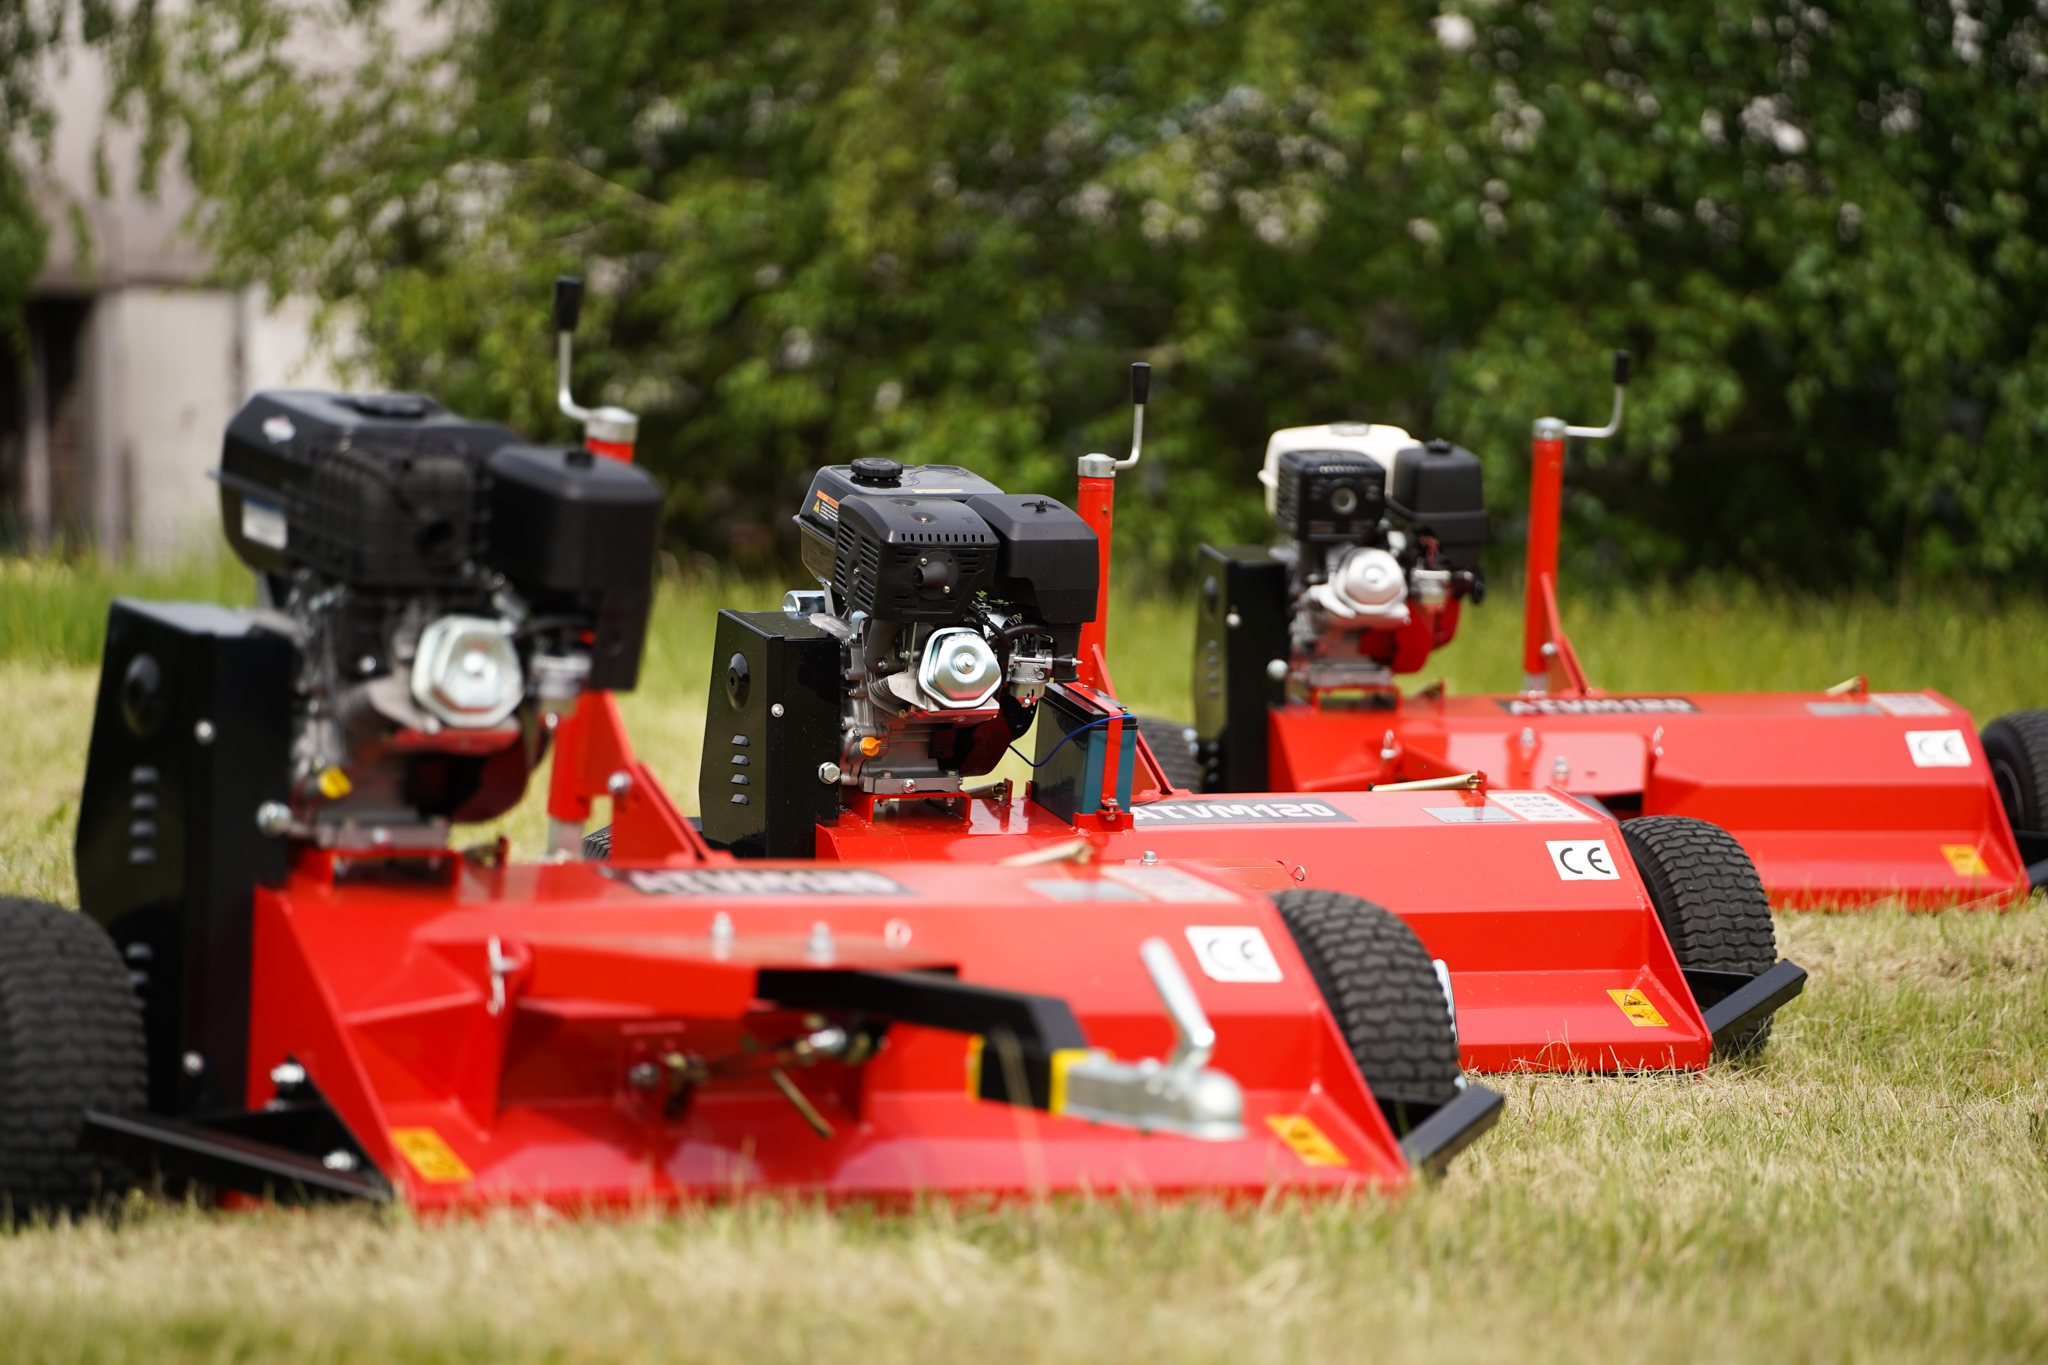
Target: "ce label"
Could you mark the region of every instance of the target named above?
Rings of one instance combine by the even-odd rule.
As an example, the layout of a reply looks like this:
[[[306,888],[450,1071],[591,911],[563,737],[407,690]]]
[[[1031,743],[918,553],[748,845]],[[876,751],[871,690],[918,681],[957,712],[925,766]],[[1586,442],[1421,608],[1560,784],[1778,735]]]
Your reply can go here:
[[[1566,881],[1591,880],[1618,880],[1620,876],[1613,857],[1603,839],[1547,841],[1547,847],[1559,877]]]

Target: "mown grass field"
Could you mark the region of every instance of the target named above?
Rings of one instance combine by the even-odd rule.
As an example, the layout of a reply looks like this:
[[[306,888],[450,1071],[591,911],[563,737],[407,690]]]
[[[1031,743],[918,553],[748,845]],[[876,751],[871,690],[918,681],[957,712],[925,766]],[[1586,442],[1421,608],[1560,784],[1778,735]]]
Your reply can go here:
[[[902,1362],[950,1359],[1057,1361],[1824,1361],[2048,1359],[2048,914],[2033,906],[2007,914],[1873,912],[1780,918],[1781,947],[1815,973],[1760,1061],[1687,1076],[1510,1079],[1508,1117],[1439,1184],[1399,1199],[1231,1208],[1113,1198],[1001,1209],[936,1207],[905,1215],[837,1213],[770,1202],[581,1223],[516,1212],[450,1224],[347,1211],[224,1216],[141,1205],[125,1220],[0,1236],[0,1359],[28,1361],[475,1361]],[[1865,672],[1879,688],[1936,686],[1987,718],[2048,700],[2048,612],[2035,605],[1794,600],[1729,589],[1568,604],[1587,669],[1608,687],[1806,687]],[[139,585],[119,574],[11,567],[0,573],[0,689],[15,719],[0,734],[0,888],[70,900],[69,845],[91,702],[98,619],[110,591],[244,592],[233,572],[203,565]],[[665,588],[643,691],[625,703],[636,741],[687,806],[692,800],[712,609],[769,604],[780,588],[698,582]],[[1120,688],[1141,709],[1185,716],[1190,627],[1181,603],[1120,603],[1111,630]],[[1503,596],[1469,617],[1466,636],[1439,661],[1452,688],[1508,688],[1518,675],[1515,604]],[[533,802],[507,823],[528,852],[539,840]]]

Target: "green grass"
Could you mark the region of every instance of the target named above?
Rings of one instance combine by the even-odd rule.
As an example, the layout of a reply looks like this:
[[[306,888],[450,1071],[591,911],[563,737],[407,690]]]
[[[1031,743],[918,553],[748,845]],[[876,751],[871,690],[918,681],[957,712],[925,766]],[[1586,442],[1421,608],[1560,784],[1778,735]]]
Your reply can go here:
[[[149,1208],[121,1228],[93,1224],[0,1237],[0,1333],[11,1361],[801,1362],[806,1365],[989,1359],[1058,1362],[1503,1361],[2033,1361],[2048,1356],[2048,915],[1868,915],[1783,919],[1779,931],[1816,976],[1760,1063],[1685,1076],[1511,1079],[1509,1116],[1438,1185],[1402,1198],[1224,1208],[1105,1197],[995,1210],[937,1207],[898,1217],[755,1200],[738,1206],[578,1222],[517,1212],[449,1223],[347,1211],[222,1215]]]
[[[1509,1079],[1509,1115],[1441,1184],[1401,1198],[1226,1208],[1109,1197],[1011,1208],[937,1207],[897,1216],[771,1202],[578,1222],[517,1211],[443,1223],[352,1211],[220,1215],[140,1204],[126,1220],[0,1235],[0,1358],[28,1362],[835,1362],[1015,1359],[1046,1362],[1487,1361],[2035,1361],[2048,1355],[2048,920],[2038,901],[2010,914],[1781,916],[1780,945],[1815,974],[1760,1061],[1681,1076]],[[1587,668],[1608,687],[1819,686],[1865,670],[1879,687],[1937,686],[1986,717],[2043,700],[2045,613],[2030,603],[1988,612],[1931,604],[1900,612],[1873,600],[1808,601],[1705,589],[1567,604]],[[20,721],[0,734],[0,889],[70,900],[69,848],[94,680],[61,613],[98,614],[119,576],[74,583],[0,576],[0,621],[28,622],[0,640],[0,693]],[[636,741],[686,805],[692,802],[713,608],[772,604],[780,589],[698,581],[663,588],[643,691],[624,701]],[[1120,602],[1110,630],[1117,682],[1140,709],[1186,716],[1190,620],[1177,601]],[[1518,671],[1515,603],[1501,598],[1473,615],[1441,671],[1459,689],[1512,687]],[[21,583],[49,588],[51,639],[39,641]],[[537,841],[533,801],[510,824]]]

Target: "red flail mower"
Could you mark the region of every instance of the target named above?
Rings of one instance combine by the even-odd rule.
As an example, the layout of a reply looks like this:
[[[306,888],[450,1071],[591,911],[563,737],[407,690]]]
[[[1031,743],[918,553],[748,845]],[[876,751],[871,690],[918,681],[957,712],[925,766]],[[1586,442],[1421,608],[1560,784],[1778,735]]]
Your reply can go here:
[[[1578,428],[1551,417],[1535,422],[1521,693],[1450,697],[1439,683],[1405,695],[1394,684],[1454,638],[1461,608],[1484,597],[1479,552],[1487,534],[1478,458],[1446,441],[1420,442],[1390,425],[1341,424],[1276,431],[1261,476],[1278,533],[1274,546],[1203,547],[1195,671],[1196,726],[1180,745],[1193,783],[1210,792],[1283,790],[1319,796],[1482,774],[1489,786],[1554,792],[1638,826],[1638,817],[1689,817],[1717,824],[1741,842],[1775,905],[1856,905],[1895,896],[1914,906],[2012,902],[2048,877],[2048,711],[2010,714],[1976,734],[1967,710],[1935,692],[1873,692],[1861,677],[1821,691],[1785,693],[1610,693],[1591,686],[1560,620],[1555,589],[1566,440],[1609,438],[1620,428],[1629,357],[1616,354],[1614,414],[1604,428]]]
[[[1485,1070],[1703,1068],[1715,1052],[1759,1045],[1773,1011],[1799,992],[1805,972],[1778,959],[1768,905],[1741,846],[1704,821],[1671,819],[1619,827],[1608,813],[1555,793],[1497,791],[1477,777],[1390,792],[1200,794],[1175,730],[1148,734],[1117,700],[1103,654],[1114,477],[1140,457],[1147,370],[1134,370],[1135,433],[1129,458],[1082,457],[1077,511],[1048,496],[1008,493],[960,466],[863,459],[817,471],[795,521],[814,587],[790,592],[781,610],[719,614],[700,778],[701,834],[709,845],[747,859],[807,859],[866,867],[922,861],[1100,870],[1101,879],[1054,893],[1138,905],[1137,878],[1183,876],[1271,899],[1325,998],[1350,1000],[1341,981],[1358,958],[1344,935],[1396,918],[1440,977],[1464,1067]],[[1376,1094],[1447,1104],[1460,1093],[1456,1066],[1425,1074],[1360,1054],[1365,1079]],[[1022,785],[989,777],[1010,745],[1029,739],[1034,777]],[[589,804],[565,799],[552,807],[562,849],[580,839]],[[1236,967],[1198,955],[1202,975],[1226,982]],[[599,830],[585,852],[601,859],[609,836]]]
[[[1501,1097],[1460,1077],[1448,999],[1432,959],[1394,917],[1280,882],[1151,861],[874,859],[843,866],[711,846],[630,751],[610,694],[637,681],[661,507],[656,486],[632,464],[632,414],[575,407],[565,379],[577,291],[558,289],[565,410],[585,421],[586,448],[540,448],[415,396],[266,392],[232,420],[218,477],[228,540],[262,585],[259,609],[120,601],[112,608],[76,840],[82,915],[26,900],[0,901],[0,1192],[11,1212],[84,1208],[138,1178],[242,1195],[406,1201],[424,1208],[541,1200],[575,1209],[777,1190],[836,1200],[1094,1190],[1258,1196],[1272,1190],[1393,1189],[1442,1166],[1497,1119]],[[720,770],[758,779],[721,790],[810,811],[836,746],[838,718],[798,714],[788,682],[834,688],[803,650],[767,646],[722,668]],[[451,828],[511,810],[550,746],[559,854],[520,866],[503,845],[451,848]],[[609,860],[579,856],[591,801],[610,802]],[[767,775],[819,734],[833,746],[779,793]]]

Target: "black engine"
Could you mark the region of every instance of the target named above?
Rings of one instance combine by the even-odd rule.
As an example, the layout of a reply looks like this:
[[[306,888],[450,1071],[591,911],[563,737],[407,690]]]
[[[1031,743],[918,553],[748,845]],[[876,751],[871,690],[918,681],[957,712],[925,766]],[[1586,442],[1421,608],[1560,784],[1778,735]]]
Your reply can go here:
[[[1008,745],[1028,729],[1049,683],[1074,681],[1080,627],[1094,618],[1098,575],[1097,537],[1081,518],[1055,498],[1009,493],[958,466],[866,459],[817,471],[797,519],[804,564],[819,586],[790,593],[781,612],[720,613],[701,785],[705,837],[715,844],[753,855],[810,856],[816,824],[835,819],[843,792],[902,798],[958,796],[966,780],[992,770]]]

